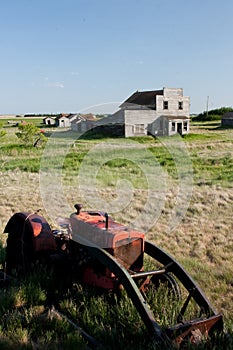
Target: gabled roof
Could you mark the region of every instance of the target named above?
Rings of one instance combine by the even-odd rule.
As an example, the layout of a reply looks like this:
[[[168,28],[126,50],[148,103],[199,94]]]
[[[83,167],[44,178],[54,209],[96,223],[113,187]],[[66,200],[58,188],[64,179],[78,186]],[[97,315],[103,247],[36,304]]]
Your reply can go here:
[[[156,104],[156,95],[163,95],[163,88],[162,90],[144,91],[137,91],[130,96],[127,100],[125,100],[121,106],[127,104],[135,104],[149,107],[150,108],[155,108]]]
[[[62,118],[66,118],[67,119],[68,118],[68,114],[65,114],[63,113],[59,115],[56,117],[56,120],[58,120]]]
[[[77,118],[78,114],[70,114],[66,117],[71,120],[72,119],[73,119]]]
[[[227,112],[222,115],[222,119],[233,119],[233,112]]]
[[[96,120],[96,116],[94,114],[90,113],[86,114],[80,114],[80,115],[84,120],[95,121]]]
[[[76,118],[72,120],[71,121],[72,124],[75,124],[81,122],[81,121],[84,122],[91,121],[89,122],[94,121],[98,120],[97,119],[96,116],[91,113],[87,114],[77,114]]]
[[[54,120],[57,118],[54,116],[47,116],[42,119],[44,120],[48,120],[46,119]]]

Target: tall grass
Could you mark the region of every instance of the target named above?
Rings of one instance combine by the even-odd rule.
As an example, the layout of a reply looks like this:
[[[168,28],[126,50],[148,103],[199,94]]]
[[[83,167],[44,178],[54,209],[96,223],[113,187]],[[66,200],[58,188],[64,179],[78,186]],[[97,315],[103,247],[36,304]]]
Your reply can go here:
[[[218,310],[223,312],[227,334],[222,334],[212,342],[198,345],[195,349],[213,349],[224,350],[233,348],[232,285],[232,276],[233,242],[232,237],[233,223],[232,218],[233,192],[233,158],[232,129],[219,129],[217,124],[195,123],[191,128],[191,134],[183,138],[191,158],[194,172],[194,187],[188,210],[183,220],[175,231],[167,234],[165,227],[176,199],[177,170],[173,157],[160,141],[150,137],[132,139],[150,151],[171,181],[162,213],[155,227],[147,234],[147,238],[152,240],[175,256],[191,274],[204,290]],[[7,288],[0,289],[0,349],[85,349],[90,346],[75,327],[64,318],[48,312],[48,306],[51,302],[51,293],[53,286],[50,275],[42,271],[19,282],[17,281]],[[55,291],[54,296],[57,307],[68,317],[89,333],[97,338],[103,349],[150,349],[154,347],[136,310],[125,293],[119,298],[112,294],[101,294],[96,290],[73,282],[72,288],[61,293]],[[2,226],[15,211],[34,210],[43,206],[38,190],[40,163],[44,149],[21,146],[14,134],[16,128],[7,128],[7,137],[2,138],[0,147],[1,195],[0,217]],[[130,180],[137,193],[134,197],[132,208],[115,214],[115,219],[127,224],[139,214],[143,206],[143,194],[147,187],[146,179],[141,168],[128,159],[112,158],[100,167],[96,180],[102,185],[104,198],[112,199],[117,182],[122,178]],[[77,173],[88,151],[98,143],[98,139],[78,139],[70,149],[63,164],[64,185],[65,191],[77,181]],[[177,316],[179,303],[174,304],[166,290],[162,290],[150,296],[157,322],[163,326],[173,323]],[[6,235],[0,235],[0,268],[4,268]],[[67,197],[72,206],[77,199],[77,193],[73,187],[71,192],[67,191]],[[57,141],[66,139],[66,132],[57,132]],[[51,160],[54,167],[63,155],[58,153],[57,158]],[[195,309],[191,304],[187,317],[194,315]],[[192,349],[191,344],[186,347]]]
[[[130,299],[122,290],[121,296],[110,293],[104,293],[90,287],[85,287],[77,283],[73,284],[72,290],[63,291],[58,301],[60,314],[54,314],[47,309],[46,291],[41,287],[46,285],[33,275],[19,284],[0,291],[0,315],[1,319],[0,334],[0,341],[1,349],[35,349],[76,349],[85,349],[88,341],[80,333],[77,328],[81,328],[94,337],[99,345],[98,349],[155,349],[159,350],[166,349],[178,349],[175,345],[155,345],[153,341],[149,336],[144,325]],[[147,296],[147,300],[154,312],[157,321],[162,328],[175,322],[182,303],[174,300],[167,289],[162,286],[157,291],[151,290]],[[227,335],[222,335],[213,341],[208,341],[194,346],[186,344],[187,349],[231,349],[232,341],[232,332]],[[191,318],[196,314],[195,307],[191,304],[186,316]],[[41,275],[42,280],[47,278]]]

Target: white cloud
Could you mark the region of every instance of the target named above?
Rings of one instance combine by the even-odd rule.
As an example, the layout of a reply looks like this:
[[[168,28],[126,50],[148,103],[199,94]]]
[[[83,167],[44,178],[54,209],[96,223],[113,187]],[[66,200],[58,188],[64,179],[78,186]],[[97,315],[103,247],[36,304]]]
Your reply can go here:
[[[62,83],[64,82],[54,81],[50,81],[48,77],[44,77],[43,80],[44,81],[40,83],[33,81],[30,83],[28,84],[32,87],[36,87],[51,88],[63,88],[66,86]]]
[[[56,88],[64,88],[64,84],[60,82],[50,82],[46,84],[47,87]]]

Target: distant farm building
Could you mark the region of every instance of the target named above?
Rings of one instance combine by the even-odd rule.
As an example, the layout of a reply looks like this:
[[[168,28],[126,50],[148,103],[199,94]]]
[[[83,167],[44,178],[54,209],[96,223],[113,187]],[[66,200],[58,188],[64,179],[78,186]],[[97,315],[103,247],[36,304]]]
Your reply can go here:
[[[71,127],[71,122],[77,118],[77,114],[61,114],[57,117],[56,118],[56,126],[60,127],[69,128]]]
[[[72,120],[71,123],[71,128],[73,131],[77,131],[81,133],[84,133],[89,130],[95,127],[96,121],[97,119],[95,115],[91,113],[87,113],[89,114],[78,114],[76,118],[77,119]]]
[[[189,126],[190,120],[189,116],[190,112],[190,98],[187,96],[183,96],[183,88],[164,88],[160,90],[146,91],[137,91],[134,93],[120,105],[120,109],[112,115],[97,122],[97,125],[124,125],[124,137],[137,136],[141,136],[150,134],[156,136],[170,136],[176,134],[184,135],[189,133]]]
[[[228,113],[224,113],[222,117],[221,124],[223,127],[227,127],[228,126],[233,127],[233,112],[226,112]]]
[[[46,125],[55,125],[56,121],[56,119],[57,118],[48,116],[43,118],[43,123]]]

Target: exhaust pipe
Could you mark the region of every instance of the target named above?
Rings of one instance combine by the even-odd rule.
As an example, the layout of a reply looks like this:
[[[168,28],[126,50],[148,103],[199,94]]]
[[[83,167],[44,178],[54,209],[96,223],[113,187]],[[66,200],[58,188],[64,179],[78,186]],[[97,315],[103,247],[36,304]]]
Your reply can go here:
[[[105,223],[105,228],[107,231],[108,227],[108,220],[109,216],[108,218],[108,213],[105,213],[105,220],[106,218]]]

